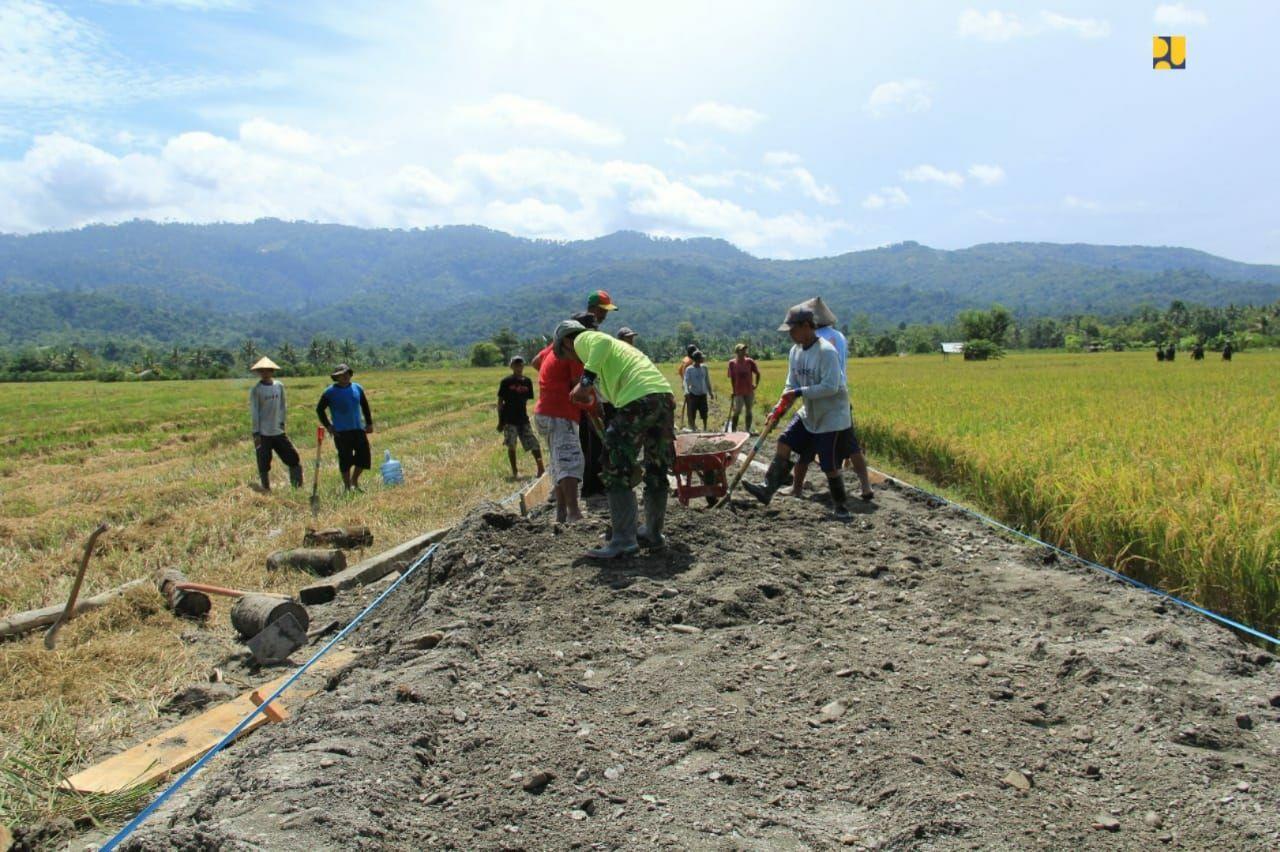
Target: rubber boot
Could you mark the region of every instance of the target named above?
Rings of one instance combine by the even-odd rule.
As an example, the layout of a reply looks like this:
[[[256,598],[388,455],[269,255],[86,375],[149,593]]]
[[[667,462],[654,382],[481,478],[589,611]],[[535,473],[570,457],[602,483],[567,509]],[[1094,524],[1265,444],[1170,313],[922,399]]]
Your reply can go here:
[[[303,469],[301,465],[296,465],[289,468],[290,482],[292,487],[297,488],[301,488],[303,485]]]
[[[842,474],[837,474],[836,476],[828,478],[828,485],[832,501],[834,515],[837,519],[844,520],[850,519],[852,515],[847,504],[848,499],[845,485]]]
[[[794,463],[789,459],[785,460],[775,457],[769,466],[764,483],[756,484],[743,481],[743,487],[763,504],[768,505],[776,491],[785,484],[791,481],[791,470]]]
[[[269,471],[260,471],[259,474],[260,485],[263,492],[270,492],[271,488],[270,481],[270,475]]]
[[[634,491],[630,489],[611,489],[607,493],[611,519],[612,535],[608,543],[602,548],[587,551],[586,557],[593,559],[612,559],[636,554],[639,550],[636,538],[638,508]]]
[[[644,500],[645,524],[637,530],[637,542],[650,549],[660,549],[665,548],[667,541],[662,532],[664,525],[670,488],[664,487],[657,489],[652,489],[646,486]]]

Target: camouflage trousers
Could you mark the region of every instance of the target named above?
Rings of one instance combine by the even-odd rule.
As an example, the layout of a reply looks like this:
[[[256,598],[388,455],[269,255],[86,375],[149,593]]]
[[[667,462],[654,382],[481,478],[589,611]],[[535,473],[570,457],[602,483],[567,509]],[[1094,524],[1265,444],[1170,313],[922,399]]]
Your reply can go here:
[[[604,453],[601,477],[607,489],[631,489],[643,479],[647,488],[664,489],[669,487],[667,476],[675,457],[674,398],[672,394],[657,393],[648,395],[615,410],[605,426]]]

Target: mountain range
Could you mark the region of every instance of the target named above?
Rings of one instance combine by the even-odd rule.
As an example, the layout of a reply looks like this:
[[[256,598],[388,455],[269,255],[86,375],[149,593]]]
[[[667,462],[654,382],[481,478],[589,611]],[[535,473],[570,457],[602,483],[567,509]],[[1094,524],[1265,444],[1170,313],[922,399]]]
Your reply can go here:
[[[1075,314],[1114,315],[1146,305],[1165,307],[1173,299],[1208,305],[1269,303],[1280,299],[1280,266],[1241,263],[1187,248],[1015,242],[943,251],[911,242],[824,258],[784,260],[756,258],[719,239],[667,239],[627,231],[573,243],[527,239],[476,226],[451,226],[420,230],[381,230],[267,219],[245,224],[162,224],[144,221],[22,236],[0,234],[0,346],[128,338],[162,343],[233,343],[248,336],[263,343],[304,342],[317,335],[371,342],[414,340],[458,347],[487,336],[504,324],[520,334],[545,333],[567,314],[581,308],[589,291],[606,288],[621,307],[616,321],[648,334],[667,334],[682,320],[702,331],[730,334],[768,332],[790,304],[820,293],[844,322],[861,312],[879,324],[949,321],[961,309],[1002,303],[1020,317]]]

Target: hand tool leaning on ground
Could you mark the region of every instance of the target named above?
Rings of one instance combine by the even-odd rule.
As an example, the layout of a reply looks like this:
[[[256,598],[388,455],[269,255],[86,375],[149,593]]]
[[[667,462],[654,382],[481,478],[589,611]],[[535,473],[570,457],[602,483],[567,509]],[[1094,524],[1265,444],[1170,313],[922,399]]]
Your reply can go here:
[[[729,503],[733,492],[750,466],[767,437],[789,409],[794,401],[794,397],[788,398],[784,397],[769,415],[764,428],[754,444],[748,456],[730,484],[725,495],[717,506],[723,506]]]
[[[319,508],[318,485],[318,475],[320,467],[321,457],[321,449],[326,430],[324,427],[317,427],[317,446],[314,471],[313,472],[313,488],[310,500],[310,507],[313,519],[318,515]]]
[[[210,610],[209,594],[236,598],[230,614],[232,625],[244,641],[258,664],[271,664],[283,661],[306,643],[309,618],[306,608],[289,597],[258,593],[188,581],[180,570],[169,568],[157,572],[156,583],[174,613],[202,619]]]
[[[97,539],[108,530],[107,524],[103,523],[93,530],[86,544],[79,568],[73,583],[67,603],[60,617],[46,632],[44,636],[44,645],[48,650],[56,649],[57,635],[63,625],[72,619],[75,613],[75,606],[86,570]]]

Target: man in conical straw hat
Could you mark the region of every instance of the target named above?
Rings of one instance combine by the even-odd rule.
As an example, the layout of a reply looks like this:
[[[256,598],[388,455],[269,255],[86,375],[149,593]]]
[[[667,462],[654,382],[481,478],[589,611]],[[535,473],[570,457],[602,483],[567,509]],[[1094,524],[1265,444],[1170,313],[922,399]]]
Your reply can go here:
[[[263,357],[249,368],[259,376],[259,381],[250,389],[249,402],[253,437],[261,487],[262,491],[270,491],[270,471],[273,451],[288,468],[292,486],[297,488],[303,485],[303,470],[298,452],[286,434],[286,398],[284,386],[274,379],[274,374],[280,367],[268,357]]]

